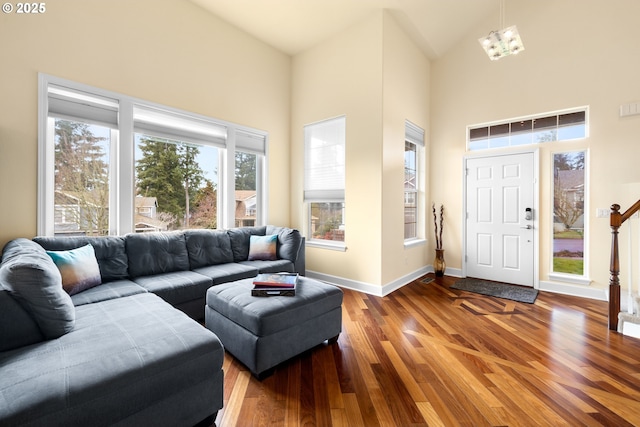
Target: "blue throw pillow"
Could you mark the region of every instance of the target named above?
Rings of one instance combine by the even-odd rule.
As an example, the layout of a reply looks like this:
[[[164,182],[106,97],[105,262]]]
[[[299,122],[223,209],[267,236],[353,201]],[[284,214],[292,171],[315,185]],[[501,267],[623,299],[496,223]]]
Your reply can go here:
[[[47,251],[47,253],[52,259],[60,271],[63,288],[70,296],[101,284],[101,279],[99,266],[96,258],[94,249],[92,245],[88,244],[79,248],[66,251]]]
[[[249,261],[254,260],[277,260],[277,253],[276,249],[277,239],[277,235],[268,235],[264,236],[250,235],[250,243],[248,259]]]

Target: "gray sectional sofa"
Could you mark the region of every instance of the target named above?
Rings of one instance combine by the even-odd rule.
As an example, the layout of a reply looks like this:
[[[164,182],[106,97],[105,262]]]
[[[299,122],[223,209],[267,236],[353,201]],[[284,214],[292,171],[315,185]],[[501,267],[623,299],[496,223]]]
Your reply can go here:
[[[287,228],[268,226],[213,231],[208,230],[131,234],[120,237],[42,237],[13,240],[4,247],[0,269],[0,425],[92,425],[123,425],[186,426],[211,423],[223,403],[223,371],[224,349],[218,337],[195,320],[203,319],[206,291],[212,286],[254,276],[260,272],[296,271],[304,275],[304,247],[299,231]],[[46,251],[69,251],[89,244],[93,248],[99,269],[100,284],[70,295],[63,290],[61,271]],[[250,259],[251,236],[277,235],[277,253],[273,259]]]

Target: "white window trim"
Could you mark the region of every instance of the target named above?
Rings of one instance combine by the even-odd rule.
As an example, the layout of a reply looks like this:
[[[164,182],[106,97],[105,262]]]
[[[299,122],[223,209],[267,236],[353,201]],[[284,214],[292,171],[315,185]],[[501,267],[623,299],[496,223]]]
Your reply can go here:
[[[521,116],[507,119],[469,125],[467,126],[466,133],[466,151],[469,153],[486,151],[487,150],[498,150],[508,148],[524,148],[528,146],[542,144],[539,142],[532,142],[531,144],[515,145],[510,145],[503,147],[491,147],[474,150],[469,150],[470,142],[470,130],[482,127],[489,127],[498,125],[509,124],[513,122],[538,119],[585,111],[585,137],[580,139],[585,139],[589,137],[590,110],[588,105],[572,108],[552,111],[533,115]],[[564,139],[562,140],[551,141],[553,142],[570,141]]]
[[[261,209],[255,225],[266,225],[268,221],[267,207],[268,169],[266,158],[268,154],[268,132],[174,108],[42,73],[38,74],[38,182],[37,194],[38,200],[37,235],[54,235],[54,229],[54,139],[53,121],[49,122],[49,85],[55,85],[115,100],[118,102],[118,130],[113,132],[111,156],[118,160],[112,163],[113,170],[110,183],[110,204],[117,209],[110,209],[110,235],[122,235],[134,231],[135,166],[134,141],[134,106],[143,106],[189,117],[225,127],[228,131],[226,148],[219,150],[220,162],[218,187],[224,198],[219,200],[218,209],[218,229],[234,227],[235,217],[235,181],[234,171],[235,151],[235,130],[264,137],[264,154],[258,156],[257,175],[258,209]]]
[[[346,241],[337,241],[321,239],[314,239],[311,235],[311,203],[343,203],[343,214],[342,221],[346,226],[346,199],[345,195],[346,179],[346,115],[340,115],[304,125],[305,134],[304,137],[304,156],[305,168],[304,175],[305,183],[303,186],[303,200],[307,208],[305,225],[307,238],[305,240],[306,246],[341,251],[347,251]],[[337,120],[343,120],[345,127],[345,139],[343,148],[345,152],[345,169],[343,172],[344,183],[342,189],[318,190],[307,191],[307,144],[306,129],[310,126],[317,125]]]
[[[590,218],[589,197],[586,197],[590,188],[589,177],[589,150],[586,148],[578,148],[570,150],[564,150],[554,151],[550,153],[551,177],[550,176],[551,188],[551,204],[550,215],[552,227],[550,237],[550,250],[549,269],[549,279],[553,281],[588,286],[592,281],[589,276],[590,266],[589,255],[590,251],[589,246],[589,240]],[[553,230],[554,206],[553,202],[554,192],[554,183],[553,174],[554,156],[557,154],[578,152],[578,151],[584,151],[585,155],[584,183],[585,187],[584,208],[583,260],[583,274],[581,275],[558,272],[553,271]]]
[[[416,146],[416,173],[417,187],[415,192],[416,202],[416,237],[404,238],[404,247],[409,248],[422,245],[426,243],[426,224],[425,220],[426,206],[425,196],[426,178],[425,139],[425,130],[408,120],[405,120],[405,142],[410,142]],[[403,191],[403,201],[406,193]]]

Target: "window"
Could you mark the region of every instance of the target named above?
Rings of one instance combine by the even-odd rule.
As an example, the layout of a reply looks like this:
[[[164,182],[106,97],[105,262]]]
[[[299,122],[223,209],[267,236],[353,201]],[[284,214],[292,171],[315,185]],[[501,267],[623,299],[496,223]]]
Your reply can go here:
[[[39,192],[38,235],[112,235],[138,232],[192,228],[227,228],[236,225],[261,225],[267,222],[263,211],[266,144],[266,133],[49,76],[40,75]],[[234,216],[239,191],[251,191],[250,196],[243,198],[242,221]]]
[[[424,130],[406,120],[405,125],[404,173],[404,239],[407,240],[417,239],[423,228],[422,220],[424,215],[421,214],[420,208],[421,195],[423,186],[420,174],[420,165],[421,153],[424,146]]]
[[[573,151],[575,152],[553,153],[553,272],[557,273],[581,276],[585,275],[585,229],[586,214],[585,203],[585,181],[586,151]]]
[[[117,142],[117,121],[118,101],[104,96],[92,95],[52,85],[49,90],[49,110],[45,118],[51,157],[53,161],[51,169],[54,184],[49,186],[49,215],[54,233],[62,235],[108,235],[110,231],[112,196],[111,173],[113,169],[111,153]]]
[[[506,121],[487,125],[472,126],[468,128],[468,151],[524,145],[583,138],[587,137],[587,107],[574,110],[569,110],[553,114]]]
[[[317,241],[332,242],[336,246],[344,247],[345,235],[345,204],[344,200],[345,176],[345,156],[346,118],[343,116],[336,118],[305,126],[305,167],[304,200],[308,205],[308,235],[310,242]]]
[[[219,161],[218,149],[212,146],[192,144],[182,141],[167,139],[146,134],[135,133],[135,144],[136,197],[135,202],[136,214],[134,218],[135,232],[160,231],[195,228],[217,228],[217,197]]]
[[[175,230],[193,228],[218,228],[218,175],[220,168],[220,150],[226,147],[227,131],[226,127],[205,119],[159,107],[140,104],[133,104],[133,115],[135,151],[135,200],[134,227],[136,232]],[[150,215],[141,215],[140,209],[151,209]]]
[[[264,156],[266,148],[266,139],[264,135],[245,131],[237,131],[235,141],[236,146],[234,171],[235,191],[235,227],[254,226],[263,223],[262,219],[264,208],[264,201],[260,189],[262,188],[261,179],[264,166]]]

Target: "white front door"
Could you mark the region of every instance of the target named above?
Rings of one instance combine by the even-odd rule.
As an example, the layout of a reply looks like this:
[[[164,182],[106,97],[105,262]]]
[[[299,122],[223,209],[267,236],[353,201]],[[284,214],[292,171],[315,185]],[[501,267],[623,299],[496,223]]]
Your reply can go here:
[[[535,245],[535,234],[534,230],[536,210],[534,192],[534,152],[466,159],[466,206],[467,210],[466,223],[466,276],[527,286],[534,286]]]

